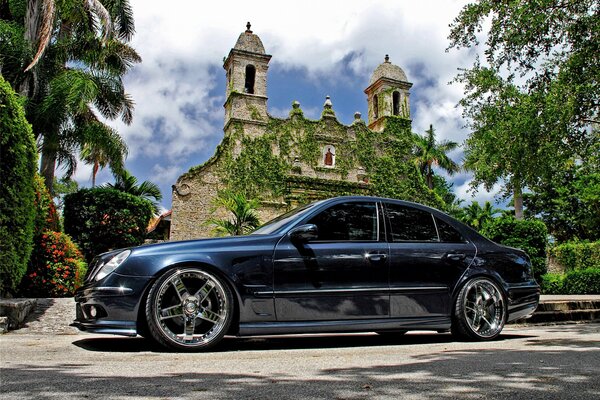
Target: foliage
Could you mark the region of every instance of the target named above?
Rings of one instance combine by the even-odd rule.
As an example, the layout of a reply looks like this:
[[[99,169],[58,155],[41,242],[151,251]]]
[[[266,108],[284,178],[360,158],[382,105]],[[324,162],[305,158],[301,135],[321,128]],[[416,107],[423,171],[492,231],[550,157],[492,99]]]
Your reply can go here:
[[[246,197],[277,201],[282,198],[288,202],[293,201],[299,203],[337,195],[368,194],[397,198],[419,202],[443,209],[444,203],[439,195],[428,189],[423,178],[411,161],[413,145],[410,129],[410,121],[399,117],[386,117],[386,126],[383,132],[371,132],[364,123],[352,124],[356,140],[347,140],[347,128],[333,118],[327,118],[316,121],[305,119],[297,107],[288,120],[270,118],[265,134],[257,136],[246,135],[242,123],[234,122],[213,157],[203,165],[191,169],[187,175],[193,175],[208,165],[217,162],[218,173],[229,189]],[[360,166],[364,168],[366,182],[339,182],[298,174],[302,171],[296,164],[296,159],[318,171],[338,175],[340,179],[345,179],[351,170]],[[345,156],[337,159],[335,169],[318,169],[323,142],[335,142],[336,151]],[[310,198],[299,198],[294,191],[299,186],[312,188]]]
[[[600,34],[600,4],[594,0],[565,1],[561,0],[548,0],[533,2],[500,2],[492,0],[478,0],[466,5],[451,25],[450,48],[470,47],[479,45],[477,34],[487,27],[485,49],[486,60],[494,70],[499,71],[503,67],[513,72],[531,77],[524,87],[533,90],[547,90],[549,85],[560,86],[564,91],[561,103],[569,112],[565,117],[572,123],[580,126],[587,125],[592,118],[597,118],[597,110],[600,87],[597,82],[600,77]]]
[[[600,92],[600,62],[598,49],[600,45],[600,15],[597,2],[590,0],[567,2],[560,0],[549,0],[542,2],[498,2],[490,0],[480,0],[466,5],[451,26],[450,47],[470,47],[479,44],[477,34],[488,26],[485,54],[487,65],[482,65],[478,58],[472,68],[461,73],[456,79],[466,87],[465,97],[460,102],[473,132],[467,140],[465,148],[465,166],[475,172],[474,188],[482,184],[488,189],[498,182],[503,183],[505,195],[514,194],[515,215],[520,218],[522,214],[522,191],[526,188],[533,190],[577,158],[584,159],[586,149],[598,141],[598,133],[585,128],[597,115]]]
[[[539,281],[540,276],[546,272],[546,250],[548,243],[548,235],[546,226],[542,221],[534,219],[518,220],[512,217],[501,217],[492,219],[485,223],[480,232],[483,235],[496,242],[504,245],[521,249],[527,253],[531,259],[534,275]]]
[[[548,226],[552,235],[559,241],[566,241],[576,238],[582,240],[600,240],[600,164],[596,161],[590,160],[584,164],[575,165],[558,172],[535,188],[532,193],[526,195],[524,201],[528,215],[538,215]],[[600,146],[595,149],[600,155]]]
[[[454,217],[460,220],[463,220],[464,214],[464,210],[460,205],[465,201],[458,198],[453,190],[454,183],[449,183],[444,177],[433,174],[433,190],[442,200],[444,204],[444,208],[442,210]]]
[[[68,235],[60,232],[46,231],[36,237],[36,245],[30,260],[27,272],[21,283],[20,294],[29,297],[63,297],[72,296],[77,288],[82,285],[86,270],[86,264],[81,253]]]
[[[144,181],[140,184],[135,176],[131,175],[127,170],[123,170],[121,174],[116,175],[116,180],[114,184],[107,183],[104,187],[106,188],[113,189],[136,196],[149,201],[152,205],[154,214],[159,215],[159,206],[158,201],[162,200],[162,195],[158,185],[149,181]]]
[[[57,210],[62,213],[63,208],[64,204],[64,197],[68,194],[73,193],[79,190],[79,186],[77,182],[68,178],[64,178],[56,179],[55,177],[53,188],[53,192],[54,196],[53,199]]]
[[[542,276],[542,283],[541,285],[543,294],[600,294],[600,268],[584,268],[570,271],[565,274],[546,274]]]
[[[0,54],[8,56],[0,58],[3,73],[14,88],[27,97],[27,117],[40,144],[41,156],[40,172],[44,177],[46,186],[52,191],[54,172],[57,164],[66,167],[67,177],[74,172],[77,154],[83,151],[87,161],[99,166],[101,162],[105,162],[117,171],[122,167],[126,152],[122,142],[114,140],[116,132],[100,120],[99,116],[106,119],[120,118],[126,123],[131,123],[133,102],[124,90],[122,78],[132,65],[141,61],[139,55],[127,44],[134,32],[130,1],[32,0],[11,0],[8,8],[2,6],[0,28]],[[4,53],[5,47],[11,51]]]
[[[35,212],[34,211],[34,195],[33,182],[37,163],[36,148],[30,125],[26,121],[23,109],[14,92],[0,74],[0,255],[0,294],[12,290],[17,286],[25,272],[32,248]]]
[[[37,238],[47,231],[60,232],[60,223],[58,214],[52,198],[44,184],[43,180],[40,176],[36,174],[34,179],[35,197],[34,205],[36,217],[34,223],[34,236]],[[35,242],[36,244],[40,241],[36,238]]]
[[[541,289],[541,293],[545,295],[555,295],[564,294],[564,281],[565,275],[561,273],[547,273],[542,275],[541,276],[539,282]]]
[[[435,165],[444,170],[450,175],[452,175],[460,170],[459,165],[448,157],[447,153],[455,149],[459,146],[456,142],[445,140],[440,142],[436,142],[435,132],[431,124],[424,137],[417,134],[413,134],[413,138],[415,145],[415,157],[414,161],[423,175],[426,179],[429,189],[434,189],[433,173],[433,166]]]
[[[575,270],[567,272],[564,279],[564,289],[565,294],[600,294],[600,268],[587,268],[585,269]]]
[[[208,223],[215,226],[215,230],[218,235],[226,235],[235,236],[247,234],[251,232],[259,226],[260,222],[256,211],[259,206],[258,200],[254,199],[248,200],[244,195],[227,190],[219,192],[214,201],[214,205],[215,209],[222,207],[230,214],[230,218],[218,219],[210,219]]]
[[[95,255],[113,249],[138,245],[143,243],[153,209],[151,202],[142,198],[110,188],[94,188],[90,189],[83,189],[75,193],[65,196],[64,221],[65,232],[69,234],[79,245],[87,261],[91,260]]]
[[[558,263],[564,267],[566,271],[590,268],[600,268],[600,241],[594,242],[569,242],[556,245],[549,248],[549,255],[555,258]]]
[[[489,201],[486,201],[482,208],[477,201],[473,201],[469,206],[463,208],[459,216],[459,220],[467,224],[475,229],[479,231],[487,222],[492,220],[496,214],[500,213],[502,210],[493,207]]]

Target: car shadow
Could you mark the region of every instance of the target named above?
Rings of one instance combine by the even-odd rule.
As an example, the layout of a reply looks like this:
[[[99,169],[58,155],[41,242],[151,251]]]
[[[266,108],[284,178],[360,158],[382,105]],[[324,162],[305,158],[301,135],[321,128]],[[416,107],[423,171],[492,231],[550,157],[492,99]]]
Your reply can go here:
[[[269,336],[237,337],[226,337],[216,346],[210,352],[290,350],[319,349],[388,346],[392,346],[452,343],[459,341],[449,333],[410,333],[395,336],[390,334],[380,335],[375,333],[331,334],[285,335]],[[161,353],[174,352],[163,347],[151,340],[139,337],[134,338],[118,337],[94,337],[73,341],[74,345],[88,351],[103,352],[154,352]],[[511,334],[502,334],[496,341],[537,338],[533,335]]]

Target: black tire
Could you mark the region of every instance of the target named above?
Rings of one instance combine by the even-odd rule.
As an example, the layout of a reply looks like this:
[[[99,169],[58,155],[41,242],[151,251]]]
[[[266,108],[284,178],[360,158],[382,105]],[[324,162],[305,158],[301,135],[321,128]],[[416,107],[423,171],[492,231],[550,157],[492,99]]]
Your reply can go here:
[[[506,322],[507,314],[507,308],[506,299],[504,293],[497,283],[490,279],[483,277],[478,277],[468,281],[461,289],[456,299],[452,324],[452,334],[462,339],[481,341],[488,340],[493,340],[499,336]]]
[[[190,267],[169,270],[155,282],[149,292],[145,307],[148,330],[153,339],[163,346],[176,350],[193,351],[199,351],[206,350],[216,345],[227,332],[231,324],[235,308],[232,293],[228,285],[219,276],[200,268]]]

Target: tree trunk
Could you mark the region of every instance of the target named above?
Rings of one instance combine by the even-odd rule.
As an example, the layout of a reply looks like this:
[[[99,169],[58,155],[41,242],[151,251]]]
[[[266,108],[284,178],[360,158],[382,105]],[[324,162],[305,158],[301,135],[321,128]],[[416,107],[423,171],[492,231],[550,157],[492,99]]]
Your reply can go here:
[[[39,23],[41,15],[41,8],[42,2],[39,0],[27,0],[27,8],[24,20],[24,25],[25,29],[24,36],[25,40],[30,43],[30,44],[33,49],[37,49],[39,29]],[[19,86],[19,93],[24,96],[30,98],[34,97],[37,92],[37,72],[35,68],[26,77]]]
[[[96,161],[94,161],[93,169],[92,174],[92,187],[95,187],[96,185],[96,176],[98,172],[99,168],[99,163]]]
[[[514,191],[514,199],[515,217],[516,219],[521,220],[523,219],[523,196],[521,187],[517,186],[515,186]]]
[[[53,195],[53,191],[54,173],[56,165],[57,154],[55,150],[44,144],[42,148],[40,172],[44,180],[45,185],[51,195]]]

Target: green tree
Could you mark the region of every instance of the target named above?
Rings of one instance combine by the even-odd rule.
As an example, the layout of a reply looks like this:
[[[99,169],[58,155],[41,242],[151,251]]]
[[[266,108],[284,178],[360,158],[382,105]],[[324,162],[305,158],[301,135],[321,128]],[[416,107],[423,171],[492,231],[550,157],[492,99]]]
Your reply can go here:
[[[227,190],[220,191],[214,202],[215,211],[219,208],[224,208],[229,215],[229,218],[218,219],[216,218],[209,220],[208,223],[215,226],[216,233],[220,235],[227,235],[235,236],[247,234],[251,232],[259,226],[260,222],[257,213],[257,208],[260,206],[258,200],[254,199],[248,200],[244,195]]]
[[[159,211],[159,204],[158,202],[162,200],[162,195],[158,185],[149,181],[144,181],[139,184],[137,178],[129,173],[127,170],[123,170],[122,174],[116,176],[115,184],[108,183],[104,186],[105,188],[114,189],[149,201],[152,205],[154,214],[157,215]]]
[[[34,228],[35,210],[34,178],[37,163],[36,148],[30,125],[26,121],[22,106],[15,93],[10,86],[0,74],[0,295],[15,289],[26,271],[28,261],[31,253]]]
[[[550,232],[557,240],[562,242],[574,239],[585,240],[600,240],[600,172],[590,172],[583,166],[573,166],[557,174],[549,180],[537,186],[535,190],[524,197],[527,215],[537,216],[543,220],[548,227]]]
[[[475,229],[479,230],[489,221],[493,219],[495,215],[501,212],[502,210],[493,207],[491,203],[488,201],[485,202],[483,208],[477,201],[473,201],[470,205],[464,208],[463,209],[463,213],[459,217],[461,221],[469,225]]]
[[[116,130],[114,130],[104,124],[97,123],[94,127],[102,132],[101,133],[90,138],[90,140],[83,144],[81,151],[81,157],[84,162],[92,165],[92,187],[96,187],[96,176],[100,169],[110,166],[111,170],[118,176],[124,174],[124,159],[128,152],[127,146]]]
[[[505,196],[513,195],[516,218],[523,218],[523,192],[525,188],[533,189],[577,158],[583,159],[586,149],[598,140],[598,134],[586,127],[597,117],[600,94],[600,62],[598,49],[600,45],[600,21],[597,1],[584,1],[568,2],[560,0],[547,0],[540,2],[499,2],[488,0],[482,0],[466,5],[451,25],[450,48],[479,46],[477,34],[483,30],[485,20],[491,19],[485,45],[485,66],[477,59],[473,67],[460,73],[456,80],[466,85],[465,97],[460,101],[472,132],[465,144],[465,167],[475,171],[474,188],[482,184],[489,190],[495,183],[502,183]]]
[[[425,178],[429,189],[434,189],[434,185],[433,174],[434,176],[433,166],[437,166],[445,171],[450,175],[452,175],[460,170],[459,165],[448,157],[447,153],[457,148],[460,145],[456,142],[445,140],[441,142],[436,142],[435,131],[431,124],[424,137],[417,134],[413,134],[415,146],[415,162],[422,174]]]
[[[66,167],[67,176],[73,173],[76,162],[76,155],[86,147],[90,147],[110,157],[108,165],[117,169],[122,166],[125,152],[119,153],[112,138],[114,131],[99,120],[98,114],[107,119],[121,118],[125,123],[131,123],[133,103],[130,97],[125,93],[122,78],[132,65],[141,60],[135,51],[127,45],[134,31],[132,14],[128,1],[98,0],[91,1],[71,0],[56,2],[52,0],[13,0],[1,15],[4,21],[0,21],[0,31],[9,26],[13,28],[10,38],[14,39],[17,31],[23,32],[26,45],[22,47],[24,54],[16,58],[21,61],[31,55],[25,69],[7,71],[11,77],[11,84],[27,97],[27,117],[41,146],[41,159],[40,172],[44,177],[46,185],[51,191],[57,164]],[[21,63],[14,62],[5,64],[3,58],[2,73],[8,68],[17,68]],[[11,45],[3,41],[0,44],[1,49]]]

